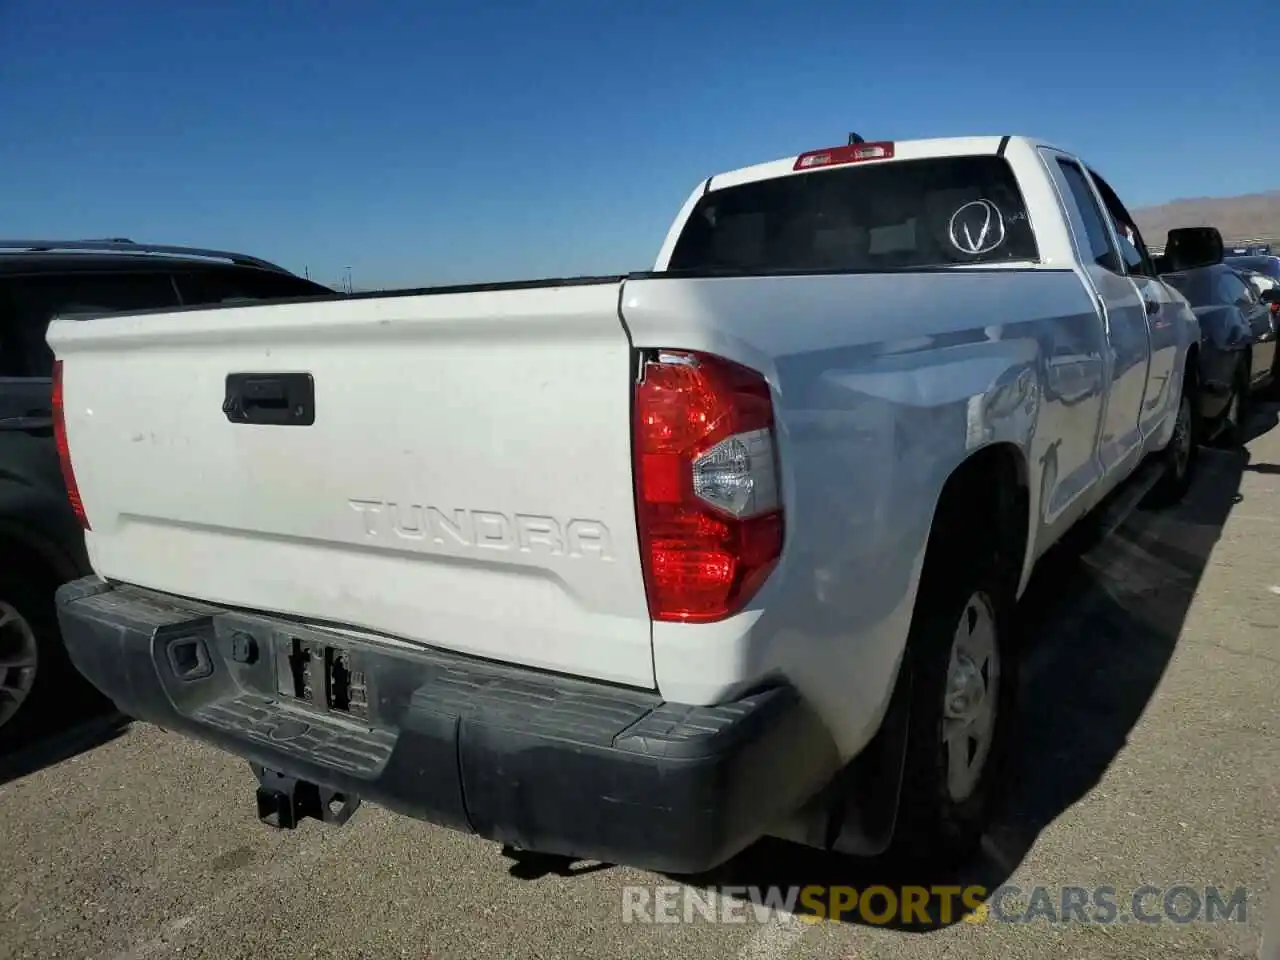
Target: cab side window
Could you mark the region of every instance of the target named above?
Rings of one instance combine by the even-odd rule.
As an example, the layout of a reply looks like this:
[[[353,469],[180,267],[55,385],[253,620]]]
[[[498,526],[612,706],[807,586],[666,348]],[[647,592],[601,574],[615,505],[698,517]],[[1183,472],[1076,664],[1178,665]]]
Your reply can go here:
[[[1097,265],[1117,274],[1123,273],[1123,264],[1112,240],[1104,216],[1082,168],[1074,162],[1058,157],[1057,162],[1077,207],[1087,235],[1083,239],[1087,245],[1087,253]]]
[[[1148,276],[1156,276],[1154,267],[1150,267],[1135,243],[1127,235],[1124,227],[1117,223],[1115,227],[1122,259],[1125,265],[1126,271],[1129,275]]]
[[[188,305],[210,305],[240,301],[256,301],[333,295],[331,291],[302,277],[251,268],[209,267],[178,272],[174,277],[184,303]]]
[[[5,277],[0,288],[0,376],[46,378],[52,377],[53,354],[45,341],[49,322],[59,314],[124,312],[170,308],[178,305],[177,293],[168,275],[161,273],[105,273],[37,274]]]
[[[1139,231],[1130,214],[1107,182],[1094,171],[1090,169],[1089,174],[1103,200],[1119,243],[1121,257],[1128,275],[1154,277],[1158,274]]]
[[[9,281],[0,279],[0,378],[24,377],[26,368],[25,351],[25,343],[16,309],[8,289]]]

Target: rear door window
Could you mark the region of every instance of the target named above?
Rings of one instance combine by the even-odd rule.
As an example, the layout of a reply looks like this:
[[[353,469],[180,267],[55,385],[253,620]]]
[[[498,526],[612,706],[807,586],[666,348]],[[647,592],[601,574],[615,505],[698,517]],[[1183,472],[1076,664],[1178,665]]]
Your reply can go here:
[[[175,279],[184,303],[190,305],[208,305],[241,301],[253,301],[331,295],[332,291],[318,284],[294,275],[256,269],[219,267],[177,272]]]
[[[1119,246],[1119,250],[1126,272],[1132,276],[1157,277],[1157,272],[1141,235],[1133,219],[1116,193],[1096,171],[1088,170],[1089,175],[1103,200]]]
[[[1077,163],[1058,157],[1057,162],[1077,208],[1086,236],[1077,240],[1078,246],[1082,238],[1088,248],[1087,253],[1097,265],[1111,272],[1119,274],[1123,273],[1120,257],[1112,240],[1103,211],[1083,170]]]
[[[1243,280],[1239,275],[1231,271],[1223,271],[1218,277],[1218,293],[1219,301],[1223,304],[1235,305],[1241,308],[1249,308],[1258,301],[1250,285]]]
[[[58,314],[127,312],[175,307],[180,304],[172,281],[166,273],[74,273],[0,277],[0,376],[35,377],[46,378],[52,375],[53,355],[46,342],[46,332],[50,321]]]
[[[1168,274],[1161,279],[1184,295],[1193,307],[1208,307],[1218,304],[1218,293],[1216,281],[1211,272],[1204,270],[1196,270],[1187,272]]]
[[[675,246],[668,270],[689,272],[879,271],[1038,260],[1038,251],[1023,198],[1008,162],[999,156],[967,156],[895,161],[821,169],[713,191],[699,199]]]

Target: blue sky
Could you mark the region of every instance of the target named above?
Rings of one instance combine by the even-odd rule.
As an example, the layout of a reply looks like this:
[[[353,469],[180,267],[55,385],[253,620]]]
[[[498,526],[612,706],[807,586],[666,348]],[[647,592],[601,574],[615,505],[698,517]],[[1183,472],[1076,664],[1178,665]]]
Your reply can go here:
[[[111,236],[242,249],[334,283],[350,264],[356,287],[492,280],[646,269],[690,188],[711,173],[843,141],[851,129],[871,139],[1012,132],[1043,136],[1087,157],[1134,207],[1186,196],[1224,195],[1280,188],[1280,135],[1274,105],[1280,66],[1280,7],[1253,3],[1246,14],[1185,0],[1004,5],[996,2],[827,4],[644,0],[605,2],[442,3],[437,0],[221,0],[205,3],[72,0],[0,0],[0,234],[11,236]]]

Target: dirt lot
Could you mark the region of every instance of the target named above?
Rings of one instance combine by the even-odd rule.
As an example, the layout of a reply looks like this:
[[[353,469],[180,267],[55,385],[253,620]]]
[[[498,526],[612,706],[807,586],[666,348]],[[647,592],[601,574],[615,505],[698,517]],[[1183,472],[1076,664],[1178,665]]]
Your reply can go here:
[[[343,830],[310,823],[295,832],[272,832],[253,817],[253,776],[243,762],[152,727],[92,717],[0,762],[0,957],[606,957],[759,958],[1012,957],[1256,957],[1275,874],[1280,815],[1280,432],[1271,406],[1259,411],[1248,455],[1209,451],[1191,499],[1172,514],[1135,514],[1099,547],[1055,558],[1038,577],[1032,595],[1043,611],[1028,610],[1027,708],[1020,769],[982,860],[960,877],[901,878],[891,866],[819,856],[778,843],[762,844],[706,884],[848,885],[860,889],[878,883],[1017,885],[980,923],[874,924],[863,919],[799,923],[786,914],[734,923],[623,922],[624,887],[672,882],[640,871],[592,865],[551,873],[507,860],[496,845],[364,807]],[[1058,914],[1063,886],[1115,888],[1116,922],[1004,922],[1026,914],[1041,886]],[[1247,891],[1244,915],[1209,923],[1183,890],[1169,914],[1161,909],[1164,893],[1177,886]],[[1129,908],[1145,883],[1152,887],[1139,902],[1157,922],[1138,922]]]

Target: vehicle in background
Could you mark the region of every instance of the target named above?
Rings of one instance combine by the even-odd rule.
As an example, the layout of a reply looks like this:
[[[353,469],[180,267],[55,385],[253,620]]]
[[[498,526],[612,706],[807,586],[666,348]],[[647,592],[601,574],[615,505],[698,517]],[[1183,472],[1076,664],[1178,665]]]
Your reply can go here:
[[[1271,253],[1271,246],[1269,243],[1257,242],[1247,244],[1234,246],[1227,250],[1226,254],[1231,257],[1244,256],[1269,256]]]
[[[1264,274],[1237,268],[1237,272],[1248,281],[1260,298],[1269,307],[1272,329],[1277,339],[1277,355],[1270,389],[1274,392],[1280,387],[1280,279]]]
[[[895,852],[952,859],[975,850],[1019,730],[1014,606],[1043,552],[1101,503],[1176,502],[1191,484],[1199,325],[1185,298],[1158,278],[1124,204],[1080,158],[1024,137],[844,144],[713,176],[689,194],[648,274],[392,292],[325,301],[55,321],[49,332],[63,386],[56,427],[96,574],[59,591],[59,616],[75,665],[126,712],[247,757],[257,777],[257,815],[286,828],[305,816],[344,823],[360,798],[526,850],[689,874],[718,865],[766,833],[849,853]]]
[[[14,742],[28,725],[17,722],[59,702],[69,683],[84,695],[96,695],[69,667],[52,606],[58,585],[90,571],[83,535],[65,487],[53,434],[53,356],[46,342],[46,327],[54,316],[80,312],[103,313],[172,309],[180,306],[334,295],[331,290],[260,259],[239,254],[111,241],[13,241],[0,241],[0,667],[0,741]],[[151,481],[141,475],[130,480],[142,491]]]
[[[1262,273],[1235,267],[1236,271],[1251,285],[1261,298],[1264,292],[1275,289],[1280,287],[1280,280]],[[1277,311],[1273,308],[1273,314]]]
[[[1194,228],[1188,231],[1171,231],[1162,264],[1164,280],[1181,292],[1193,307],[1201,328],[1200,372],[1201,400],[1198,412],[1204,440],[1220,438],[1231,444],[1240,442],[1251,396],[1274,382],[1277,376],[1277,331],[1270,306],[1245,275],[1222,259],[1220,234],[1211,228]]]
[[[1233,256],[1224,256],[1224,263],[1237,270],[1244,270],[1265,275],[1280,282],[1280,257],[1268,255],[1248,256]]]

